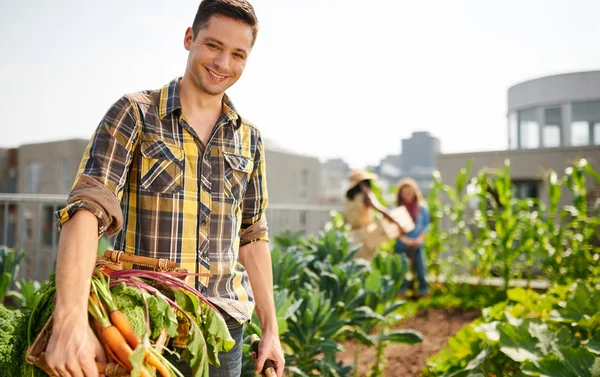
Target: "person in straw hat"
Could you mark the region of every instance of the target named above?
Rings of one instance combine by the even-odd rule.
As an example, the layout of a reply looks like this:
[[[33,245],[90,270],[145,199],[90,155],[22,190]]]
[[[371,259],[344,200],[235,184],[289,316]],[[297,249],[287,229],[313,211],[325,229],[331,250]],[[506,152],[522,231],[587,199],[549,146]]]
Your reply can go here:
[[[401,233],[400,229],[384,207],[379,203],[372,190],[372,182],[377,179],[376,175],[363,169],[352,171],[348,177],[348,181],[349,185],[347,190],[344,204],[343,215],[346,223],[350,225],[351,229],[351,236],[352,240],[355,245],[363,245],[354,257],[370,260],[374,257],[382,243],[388,240],[398,238]],[[376,216],[377,211],[384,216]]]

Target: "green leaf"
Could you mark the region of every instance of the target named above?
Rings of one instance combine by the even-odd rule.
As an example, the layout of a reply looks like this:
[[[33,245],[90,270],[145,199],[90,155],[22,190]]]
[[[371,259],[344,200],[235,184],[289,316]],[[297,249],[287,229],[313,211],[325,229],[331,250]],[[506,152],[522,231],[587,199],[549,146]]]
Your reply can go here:
[[[587,347],[589,351],[597,355],[600,355],[600,330],[597,330],[587,344]]]
[[[487,339],[493,342],[496,342],[500,340],[500,333],[497,328],[497,327],[499,323],[498,321],[488,323],[484,323],[476,327],[475,326],[475,331],[484,333]]]
[[[224,319],[217,310],[203,303],[204,324],[202,325],[202,329],[205,336],[207,338],[215,341],[216,352],[227,352],[233,348],[235,344],[235,340],[231,336],[226,323]]]
[[[345,336],[347,335],[354,338],[357,341],[361,344],[368,346],[374,346],[375,344],[371,338],[361,329],[358,327],[354,327],[346,329],[340,333],[341,336]]]
[[[139,376],[140,374],[140,369],[144,363],[144,345],[142,341],[136,348],[133,353],[129,356],[129,360],[130,360],[133,366],[133,368],[130,374],[133,376]]]
[[[370,337],[379,341],[388,341],[394,343],[414,344],[417,343],[422,342],[423,339],[421,334],[414,330],[399,330],[386,334],[374,335]]]
[[[584,348],[561,348],[559,354],[550,354],[535,363],[528,363],[523,366],[523,371],[529,374],[545,377],[596,377],[600,376],[600,364],[595,356]]]
[[[577,283],[574,293],[567,298],[566,305],[562,317],[567,320],[577,322],[586,316],[592,316],[596,314],[600,311],[600,296],[596,291],[593,295],[584,283]]]
[[[553,333],[548,329],[548,325],[544,323],[539,323],[531,322],[529,325],[529,332],[538,342],[537,347],[540,351],[542,355],[547,355],[558,351],[557,346],[557,339]]]
[[[531,336],[525,325],[517,327],[504,323],[498,326],[498,329],[500,333],[500,351],[512,359],[517,362],[523,362],[528,360],[535,361],[539,359],[541,355],[539,353],[537,347],[537,342],[535,338]]]
[[[171,306],[169,305],[167,310],[166,311],[166,323],[167,333],[170,337],[174,338],[178,335],[178,331],[177,330],[179,325],[178,322],[177,316],[175,312]]]
[[[491,353],[490,348],[485,348],[487,349],[482,350],[475,358],[468,363],[465,369],[470,370],[472,370],[478,367],[484,363],[487,359]]]
[[[209,377],[209,357],[205,338],[197,326],[191,325],[186,348],[182,354],[183,359],[191,366],[193,373],[193,377]],[[217,362],[216,366],[219,366],[217,357]]]
[[[382,277],[380,272],[376,270],[375,270],[370,273],[365,282],[365,289],[375,292],[379,292],[379,291],[381,287],[381,281]]]
[[[10,287],[11,281],[11,274],[7,272],[4,272],[0,277],[0,303],[2,303]]]

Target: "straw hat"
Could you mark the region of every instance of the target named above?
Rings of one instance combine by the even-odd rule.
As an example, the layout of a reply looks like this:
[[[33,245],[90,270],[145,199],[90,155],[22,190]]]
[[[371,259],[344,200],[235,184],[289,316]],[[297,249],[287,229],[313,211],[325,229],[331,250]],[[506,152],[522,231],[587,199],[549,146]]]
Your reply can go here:
[[[349,189],[353,188],[359,184],[361,182],[365,180],[373,180],[377,179],[377,175],[373,173],[371,173],[365,170],[360,169],[352,171],[348,176],[349,188]]]

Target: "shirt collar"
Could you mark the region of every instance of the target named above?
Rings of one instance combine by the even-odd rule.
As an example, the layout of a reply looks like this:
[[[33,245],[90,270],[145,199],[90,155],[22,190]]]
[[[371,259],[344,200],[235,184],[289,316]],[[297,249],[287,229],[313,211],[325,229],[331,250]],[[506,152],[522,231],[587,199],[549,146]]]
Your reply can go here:
[[[162,119],[176,110],[181,110],[181,105],[179,91],[179,82],[182,78],[180,77],[173,80],[161,88],[160,92],[159,113],[160,119]],[[241,118],[228,96],[225,94],[223,97],[223,115],[237,127],[241,126]]]

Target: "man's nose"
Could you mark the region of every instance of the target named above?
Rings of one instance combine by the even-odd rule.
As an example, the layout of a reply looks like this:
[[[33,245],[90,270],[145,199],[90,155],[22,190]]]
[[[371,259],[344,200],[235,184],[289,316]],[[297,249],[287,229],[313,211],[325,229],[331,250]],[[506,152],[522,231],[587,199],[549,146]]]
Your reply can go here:
[[[214,60],[214,64],[218,67],[221,73],[227,72],[229,68],[229,64],[230,58],[228,53],[222,52],[216,56]]]

